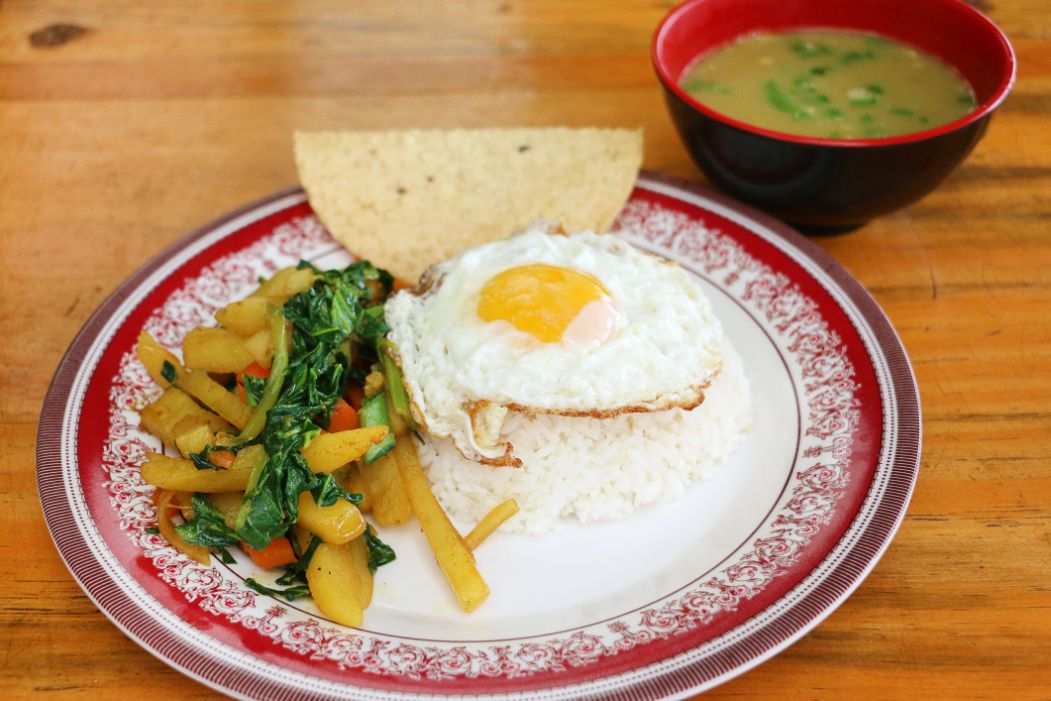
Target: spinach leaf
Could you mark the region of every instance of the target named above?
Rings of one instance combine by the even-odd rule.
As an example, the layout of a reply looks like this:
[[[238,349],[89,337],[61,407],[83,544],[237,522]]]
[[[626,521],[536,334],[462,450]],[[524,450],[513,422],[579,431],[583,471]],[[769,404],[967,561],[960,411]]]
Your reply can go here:
[[[246,374],[242,374],[242,380],[248,405],[253,408],[259,403],[266,385],[266,379]]]
[[[364,497],[360,494],[348,492],[341,488],[333,476],[328,473],[318,475],[320,484],[310,490],[318,506],[323,507],[334,505],[339,499],[344,499],[349,502],[356,505],[360,503]]]
[[[236,563],[235,558],[229,553],[227,549],[223,548],[218,548],[215,552],[220,561],[224,564],[231,565]]]
[[[298,558],[296,562],[285,567],[285,574],[278,578],[275,582],[279,585],[285,586],[290,585],[298,581],[306,583],[306,571],[315,552],[322,541],[320,537],[313,535],[305,550],[301,553],[298,553],[298,548],[294,548],[297,552]],[[296,543],[295,538],[292,543]]]
[[[176,532],[187,542],[198,544],[213,549],[226,547],[238,543],[239,539],[237,533],[226,525],[222,513],[214,507],[206,494],[194,493],[191,500],[191,504],[194,512],[194,517],[188,521],[175,527]]]
[[[177,374],[176,368],[170,361],[166,360],[162,363],[161,372],[162,377],[170,383],[176,382]]]
[[[379,567],[395,560],[396,556],[394,550],[384,543],[379,537],[375,535],[369,526],[364,533],[369,554],[368,561],[368,567],[370,571],[374,573]]]
[[[308,586],[303,584],[283,589],[274,589],[261,584],[252,578],[247,578],[243,581],[248,587],[259,593],[264,595],[282,598],[288,601],[292,601],[310,594]]]

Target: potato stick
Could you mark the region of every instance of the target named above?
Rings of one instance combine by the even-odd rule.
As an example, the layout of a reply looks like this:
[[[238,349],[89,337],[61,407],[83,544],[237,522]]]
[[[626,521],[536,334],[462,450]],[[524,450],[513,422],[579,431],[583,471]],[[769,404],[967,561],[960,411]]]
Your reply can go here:
[[[270,367],[274,354],[270,331],[265,329],[251,336],[244,341],[245,350],[253,357],[256,362],[265,367]]]
[[[472,551],[476,548],[503,523],[519,511],[519,506],[513,497],[500,503],[486,514],[479,522],[464,538],[466,544]]]
[[[207,425],[202,417],[195,416],[183,418],[176,426],[174,443],[184,457],[188,457],[191,453],[199,453],[207,447],[215,443],[215,435]]]
[[[269,328],[269,315],[268,308],[272,302],[264,297],[250,297],[239,301],[236,301],[218,310],[215,315],[217,321],[225,327],[244,337],[248,337]]]
[[[388,430],[386,426],[373,426],[334,433],[322,433],[300,452],[314,472],[331,472],[354,460],[360,458],[372,445],[380,442],[386,437]]]
[[[362,501],[357,505],[359,510],[363,513],[370,513],[372,509],[370,495],[364,480],[359,471],[357,465],[352,464],[345,467],[336,475],[337,481],[343,489],[351,493],[355,493],[362,496]]]
[[[227,422],[200,407],[190,395],[174,387],[169,387],[159,398],[140,411],[140,419],[142,428],[169,444],[174,441],[176,429],[185,417],[200,417],[214,430],[222,430],[222,426],[229,427]]]
[[[324,542],[338,545],[346,543],[361,536],[366,526],[365,520],[356,506],[343,499],[337,500],[334,504],[324,507],[318,506],[310,491],[301,492],[298,502],[298,523],[320,537]]]
[[[245,491],[251,471],[247,466],[239,466],[236,461],[231,468],[222,470],[198,469],[194,463],[188,459],[176,458],[150,453],[141,468],[142,479],[147,483],[160,488],[169,490],[208,493]]]
[[[209,377],[206,372],[198,370],[189,373],[180,379],[180,388],[203,403],[240,430],[248,423],[253,411],[235,396]],[[251,362],[250,357],[246,365]]]
[[[210,554],[207,548],[196,544],[189,543],[179,536],[169,514],[170,509],[180,508],[172,503],[173,494],[170,490],[158,489],[153,496],[153,500],[157,513],[157,527],[159,531],[172,546],[193,560],[205,566],[210,565]]]
[[[363,607],[367,609],[371,602],[373,593],[373,574],[368,567],[368,561],[369,557],[368,546],[364,537],[358,537],[351,541],[347,545],[351,555],[356,576],[355,583],[358,587],[359,600]]]
[[[398,442],[399,447],[405,443],[411,451],[399,452],[397,463],[408,493],[413,509],[438,563],[463,610],[467,613],[474,610],[489,596],[489,588],[478,572],[472,552],[464,544],[460,535],[450,521],[433,494],[426,476],[420,465],[410,438],[405,437]]]
[[[371,498],[372,515],[376,523],[382,526],[399,525],[407,522],[411,519],[413,511],[393,450],[369,465],[360,465],[359,470]]]
[[[251,354],[244,348],[244,339],[232,331],[220,328],[197,327],[189,332],[184,339],[182,349],[184,360],[187,368],[219,373],[237,373],[253,361]]]
[[[363,589],[350,548],[350,544],[335,545],[322,542],[316,548],[305,573],[311,594],[317,606],[325,616],[338,623],[349,626],[360,626],[363,621],[363,613],[365,606],[362,602],[360,593]],[[295,532],[302,551],[310,543],[310,532],[298,525]]]
[[[186,372],[178,358],[164,348],[147,332],[143,331],[139,336],[136,348],[136,355],[154,381],[163,388],[168,388],[171,384],[165,376],[164,362],[169,362],[172,371],[177,378]]]
[[[270,279],[263,282],[256,291],[252,293],[250,297],[272,297],[282,304],[293,295],[306,290],[312,285],[316,276],[309,268],[299,269],[292,267],[277,271]]]

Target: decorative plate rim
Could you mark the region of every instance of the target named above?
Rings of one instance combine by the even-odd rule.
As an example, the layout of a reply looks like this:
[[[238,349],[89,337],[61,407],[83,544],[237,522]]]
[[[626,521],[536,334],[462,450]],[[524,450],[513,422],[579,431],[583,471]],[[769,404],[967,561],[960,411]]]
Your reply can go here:
[[[826,558],[853,536],[830,571],[807,594],[790,605],[793,616],[780,615],[705,658],[675,664],[690,651],[650,664],[665,667],[657,676],[629,679],[637,669],[615,672],[601,685],[593,681],[545,687],[548,696],[619,696],[629,688],[634,696],[683,696],[710,688],[767,660],[820,623],[859,586],[890,543],[905,513],[917,477],[922,429],[918,391],[908,358],[893,326],[866,289],[824,251],[782,223],[722,195],[674,178],[643,170],[638,182],[679,193],[667,195],[735,222],[790,257],[846,310],[836,293],[849,302],[864,322],[889,374],[889,388],[880,382],[880,388],[892,391],[896,442],[887,469],[887,484],[863,531],[853,534],[854,523],[875,489],[870,485],[842,535],[828,546]],[[87,537],[70,516],[69,495],[75,486],[49,477],[62,472],[60,434],[67,417],[70,387],[88,350],[131,290],[141,287],[174,253],[186,250],[198,240],[245,215],[269,208],[302,192],[294,186],[251,203],[197,229],[152,258],[109,295],[79,331],[61,361],[47,393],[37,434],[37,475],[39,495],[50,532],[62,558],[88,597],[124,632],[158,658],[195,679],[225,693],[251,699],[261,693],[299,698],[329,698],[323,689],[308,689],[271,678],[251,678],[255,672],[223,663],[165,628],[144,631],[126,624],[128,609],[139,608],[111,579],[94,554]],[[769,610],[789,596],[785,593],[762,609]],[[820,566],[812,568],[796,587],[802,587]],[[697,196],[704,204],[683,199],[682,194]],[[401,691],[392,694],[411,698],[418,695]],[[742,623],[716,637],[730,636]],[[872,357],[867,343],[864,353]]]

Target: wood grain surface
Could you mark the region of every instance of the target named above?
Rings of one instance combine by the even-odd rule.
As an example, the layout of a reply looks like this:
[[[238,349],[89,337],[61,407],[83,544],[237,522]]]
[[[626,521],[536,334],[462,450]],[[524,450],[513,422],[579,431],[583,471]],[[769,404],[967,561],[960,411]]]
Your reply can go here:
[[[672,130],[647,58],[650,35],[671,2],[556,0],[232,2],[176,0],[2,1],[0,9],[0,560],[7,565],[0,592],[0,698],[203,699],[218,695],[153,658],[115,628],[82,593],[52,547],[33,482],[35,427],[50,377],[75,333],[105,296],[146,260],[191,229],[233,208],[296,182],[290,145],[292,129],[547,125],[644,126],[646,167],[703,183]],[[904,525],[888,552],[858,591],[813,632],[772,660],[710,692],[710,699],[1051,699],[1051,97],[1051,8],[1047,0],[984,0],[979,4],[1012,38],[1020,59],[1019,84],[966,164],[926,200],[847,235],[817,240],[871,290],[899,330],[919,378],[924,410],[924,448],[919,483]]]

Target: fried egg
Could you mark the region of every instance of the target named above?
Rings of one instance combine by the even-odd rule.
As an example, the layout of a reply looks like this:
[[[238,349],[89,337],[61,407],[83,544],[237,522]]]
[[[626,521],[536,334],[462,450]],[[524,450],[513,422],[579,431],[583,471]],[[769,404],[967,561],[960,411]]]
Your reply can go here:
[[[704,400],[704,390],[722,367],[722,329],[699,285],[678,265],[640,251],[618,237],[587,232],[565,235],[534,229],[509,239],[472,249],[429,269],[416,289],[399,292],[386,302],[386,319],[416,421],[431,434],[449,437],[466,458],[491,465],[518,465],[511,443],[501,442],[500,431],[508,411],[605,418],[625,413],[696,407]]]

